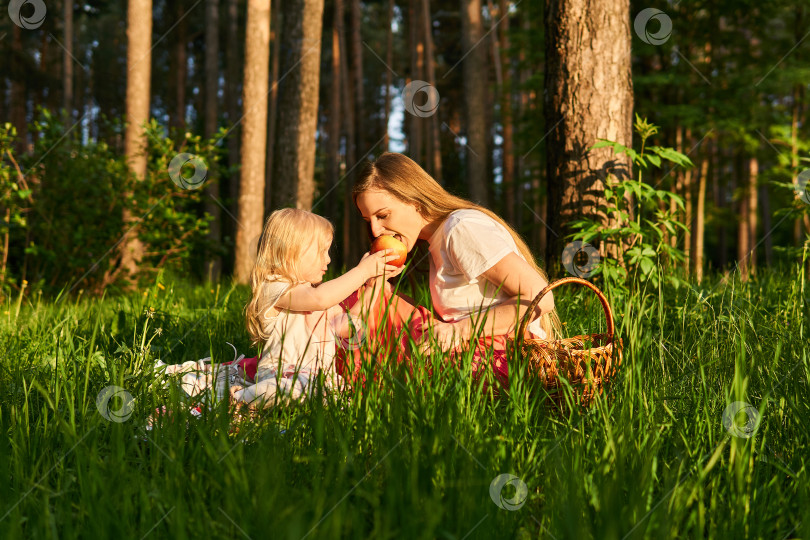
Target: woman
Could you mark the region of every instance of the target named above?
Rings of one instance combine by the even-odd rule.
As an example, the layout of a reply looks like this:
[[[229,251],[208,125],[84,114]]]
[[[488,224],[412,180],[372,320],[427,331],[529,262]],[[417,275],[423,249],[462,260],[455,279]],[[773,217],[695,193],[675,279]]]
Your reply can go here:
[[[548,283],[545,274],[537,265],[525,242],[499,217],[489,210],[447,192],[415,162],[403,154],[385,153],[366,167],[353,189],[354,202],[375,238],[381,235],[392,235],[403,241],[410,253],[419,239],[428,242],[430,259],[430,293],[434,309],[440,320],[433,317],[423,308],[413,308],[400,299],[391,307],[395,324],[401,324],[409,310],[413,310],[423,335],[430,329],[442,350],[458,351],[477,335],[481,339],[471,344],[475,349],[473,360],[473,373],[480,376],[488,350],[493,352],[493,371],[502,383],[508,382],[506,338],[513,337],[520,319],[531,301]],[[536,338],[554,339],[559,327],[552,294],[547,294],[537,307],[528,331]],[[422,346],[426,349],[430,345],[425,339]]]

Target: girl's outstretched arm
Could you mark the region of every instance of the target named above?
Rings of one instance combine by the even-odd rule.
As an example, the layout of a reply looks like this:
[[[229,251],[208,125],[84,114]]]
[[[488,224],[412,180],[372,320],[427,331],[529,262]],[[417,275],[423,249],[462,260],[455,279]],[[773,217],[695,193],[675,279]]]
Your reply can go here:
[[[386,263],[398,257],[391,254],[391,249],[371,254],[366,253],[358,265],[339,277],[314,287],[308,283],[295,286],[278,300],[276,307],[296,311],[322,311],[338,304],[353,292],[358,289],[368,280],[377,276],[385,274],[389,276],[396,275],[402,269]]]

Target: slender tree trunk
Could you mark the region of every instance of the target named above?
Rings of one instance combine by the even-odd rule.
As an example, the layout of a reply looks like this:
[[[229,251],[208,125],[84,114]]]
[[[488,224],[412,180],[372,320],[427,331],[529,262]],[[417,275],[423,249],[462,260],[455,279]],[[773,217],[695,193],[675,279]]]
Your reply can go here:
[[[383,146],[386,151],[389,149],[389,143],[388,126],[390,119],[391,103],[391,99],[393,80],[393,74],[392,72],[394,59],[393,46],[393,38],[394,0],[388,0],[388,6],[386,30],[386,65],[390,68],[386,70],[386,81],[384,113],[384,133]]]
[[[173,0],[174,14],[174,20],[178,22],[172,33],[175,38],[174,44],[173,59],[170,76],[172,77],[174,93],[174,106],[170,115],[170,126],[179,130],[185,130],[186,104],[186,89],[188,74],[188,55],[187,50],[188,44],[187,17],[185,17],[185,0]]]
[[[694,276],[698,283],[702,282],[704,270],[704,240],[705,218],[705,200],[711,154],[711,146],[707,144],[705,155],[701,163],[700,176],[698,182],[697,199],[695,225],[693,258],[694,262]]]
[[[692,266],[692,229],[694,225],[693,198],[693,169],[688,169],[684,171],[683,180],[683,192],[685,212],[684,221],[686,228],[684,239],[685,270],[688,274]],[[691,128],[685,128],[684,149],[692,144],[692,135]]]
[[[343,21],[342,17],[344,12],[342,0],[334,0],[334,16],[332,32],[331,82],[328,125],[327,158],[327,186],[329,193],[326,202],[326,217],[332,220],[337,220],[337,193],[334,192],[340,180],[340,153],[341,115],[341,74],[340,35],[343,30]]]
[[[26,151],[28,134],[27,129],[27,97],[24,84],[25,76],[25,68],[22,61],[23,53],[24,55],[22,40],[22,29],[16,25],[12,25],[12,58],[11,99],[11,115],[12,124],[16,127],[17,135],[16,151],[19,156]]]
[[[264,211],[266,142],[267,130],[266,125],[267,115],[270,27],[270,6],[268,0],[248,0],[247,9],[246,38],[243,93],[244,117],[242,121],[241,170],[240,189],[238,203],[239,212],[238,216],[239,226],[236,233],[236,247],[235,276],[238,283],[247,283],[250,277],[254,258],[251,252],[256,241],[261,235]]]
[[[348,170],[345,174],[343,184],[344,188],[343,239],[342,264],[347,268],[359,259],[358,252],[361,253],[359,239],[353,236],[359,225],[357,214],[351,195],[352,187],[354,183],[356,158],[357,153],[355,131],[355,101],[350,97],[354,95],[353,87],[346,55],[348,48],[345,37],[345,32],[339,32],[339,48],[342,61],[340,65],[340,71],[342,94],[344,98],[344,121],[346,152],[345,162]]]
[[[632,146],[632,124],[633,90],[631,75],[631,45],[629,0],[598,0],[591,2],[584,0],[548,0],[546,6],[546,31],[545,98],[546,126],[548,130],[546,150],[549,192],[549,225],[556,234],[550,237],[549,261],[559,261],[569,232],[567,224],[578,216],[594,213],[603,196],[606,174],[612,174],[620,179],[632,178],[631,162],[622,156],[615,156],[610,149],[587,150],[600,138],[616,141],[628,147]],[[611,223],[607,215],[599,215],[605,224]]]
[[[430,172],[434,179],[441,183],[442,172],[440,139],[438,110],[427,119],[429,123],[427,133],[427,159]],[[434,48],[432,33],[433,28],[429,0],[422,0],[422,9],[423,35],[425,47],[425,70],[426,80],[431,86],[436,87]]]
[[[127,20],[127,59],[126,116],[127,124],[124,143],[126,160],[137,179],[144,180],[147,171],[146,138],[144,126],[149,120],[151,69],[152,0],[129,0]],[[121,267],[132,276],[136,273],[144,250],[143,245],[135,232],[130,232],[121,244]],[[126,209],[123,214],[124,225],[130,230],[136,218]]]
[[[411,47],[411,77],[409,81],[418,80],[424,80],[423,67],[423,44],[421,36],[420,14],[421,10],[419,4],[419,0],[409,0],[408,9],[408,19]],[[423,147],[422,134],[423,123],[421,118],[410,113],[409,117],[410,123],[410,127],[408,135],[408,147],[409,157],[418,163],[424,164],[422,151]]]
[[[513,136],[512,99],[512,71],[510,67],[510,40],[509,36],[510,28],[509,6],[507,0],[500,0],[499,16],[503,17],[500,26],[500,36],[501,44],[500,49],[501,61],[503,65],[503,81],[501,87],[501,98],[500,102],[503,144],[503,166],[502,173],[503,177],[505,216],[508,222],[515,225],[515,209],[516,205],[515,196],[515,162]]]
[[[803,85],[795,84],[793,90],[791,128],[791,169],[794,184],[798,184],[799,166],[798,132],[800,108]],[[801,218],[798,216],[794,222],[794,245],[798,247],[802,244],[801,225]],[[797,199],[799,191],[795,190]]]
[[[239,57],[238,39],[239,17],[239,0],[227,0],[227,18],[226,61],[226,74],[225,87],[228,119],[229,123],[228,148],[229,163],[232,167],[240,165],[240,148],[239,143],[241,135],[240,110],[241,96],[239,68],[242,64]],[[238,211],[239,181],[239,173],[237,169],[229,180],[229,200],[232,215],[236,215]],[[234,238],[236,223],[230,223],[234,228]]]
[[[272,3],[271,28],[272,54],[270,82],[270,88],[268,122],[267,149],[266,174],[266,189],[265,198],[267,215],[273,208],[273,177],[272,172],[273,168],[277,123],[278,85],[280,62],[282,24],[281,9],[281,0]]]
[[[67,122],[71,122],[73,107],[73,13],[73,0],[64,0],[64,26],[63,45],[64,49],[63,60],[63,106],[65,113],[65,118]]]
[[[354,88],[355,109],[356,119],[365,122],[366,120],[364,103],[365,101],[364,78],[363,55],[362,35],[361,31],[362,27],[362,16],[360,0],[350,0],[351,14],[350,22],[351,28],[351,38],[352,60]],[[369,150],[369,143],[366,129],[356,129],[358,156],[363,153]]]
[[[748,234],[748,240],[751,251],[751,255],[748,264],[749,269],[752,276],[756,274],[756,268],[757,264],[756,257],[758,217],[758,187],[759,163],[757,157],[750,157],[748,164],[749,179],[748,194],[748,212],[747,216]]]
[[[205,27],[205,121],[204,131],[206,139],[214,137],[217,131],[218,117],[219,65],[219,0],[206,0]],[[218,246],[221,242],[221,210],[216,201],[220,196],[220,185],[218,176],[215,171],[209,168],[207,182],[205,188],[207,196],[205,204],[206,212],[214,218],[210,223],[208,237],[209,241]],[[218,281],[222,272],[222,261],[220,255],[210,255],[207,265],[209,281]]]
[[[467,142],[465,150],[466,158],[466,176],[472,201],[488,206],[488,149],[486,107],[489,101],[487,92],[488,74],[487,50],[485,46],[478,46],[484,36],[481,9],[482,10],[481,0],[461,0],[460,10],[461,14],[462,50],[465,56],[463,62],[463,95]]]
[[[273,179],[279,206],[292,206],[308,210],[312,208],[314,196],[315,134],[316,134],[320,71],[320,49],[322,28],[323,0],[297,0],[284,3],[282,16],[284,20],[282,35],[283,43],[282,48],[287,51],[282,60],[280,71],[286,76],[279,86],[277,138],[274,154]]]

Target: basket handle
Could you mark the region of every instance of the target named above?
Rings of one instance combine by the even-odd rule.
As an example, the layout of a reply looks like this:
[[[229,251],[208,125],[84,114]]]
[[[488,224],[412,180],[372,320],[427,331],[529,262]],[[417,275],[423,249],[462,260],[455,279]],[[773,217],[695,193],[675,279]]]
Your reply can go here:
[[[520,324],[518,333],[516,337],[521,347],[523,341],[525,332],[535,308],[546,294],[563,284],[574,283],[586,286],[595,292],[601,303],[607,320],[607,332],[609,340],[612,342],[614,337],[615,329],[612,311],[608,302],[605,296],[600,289],[590,282],[584,279],[576,277],[566,277],[555,281],[547,285],[533,300],[525,314]]]

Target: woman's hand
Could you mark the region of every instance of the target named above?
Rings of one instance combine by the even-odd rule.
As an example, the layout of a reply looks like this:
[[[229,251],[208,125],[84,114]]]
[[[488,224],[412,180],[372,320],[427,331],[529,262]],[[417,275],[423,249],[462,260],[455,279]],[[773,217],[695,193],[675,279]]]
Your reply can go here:
[[[423,353],[428,353],[434,343],[444,352],[457,349],[469,342],[471,335],[469,318],[456,322],[445,322],[436,320],[428,327],[424,328],[419,349]]]

